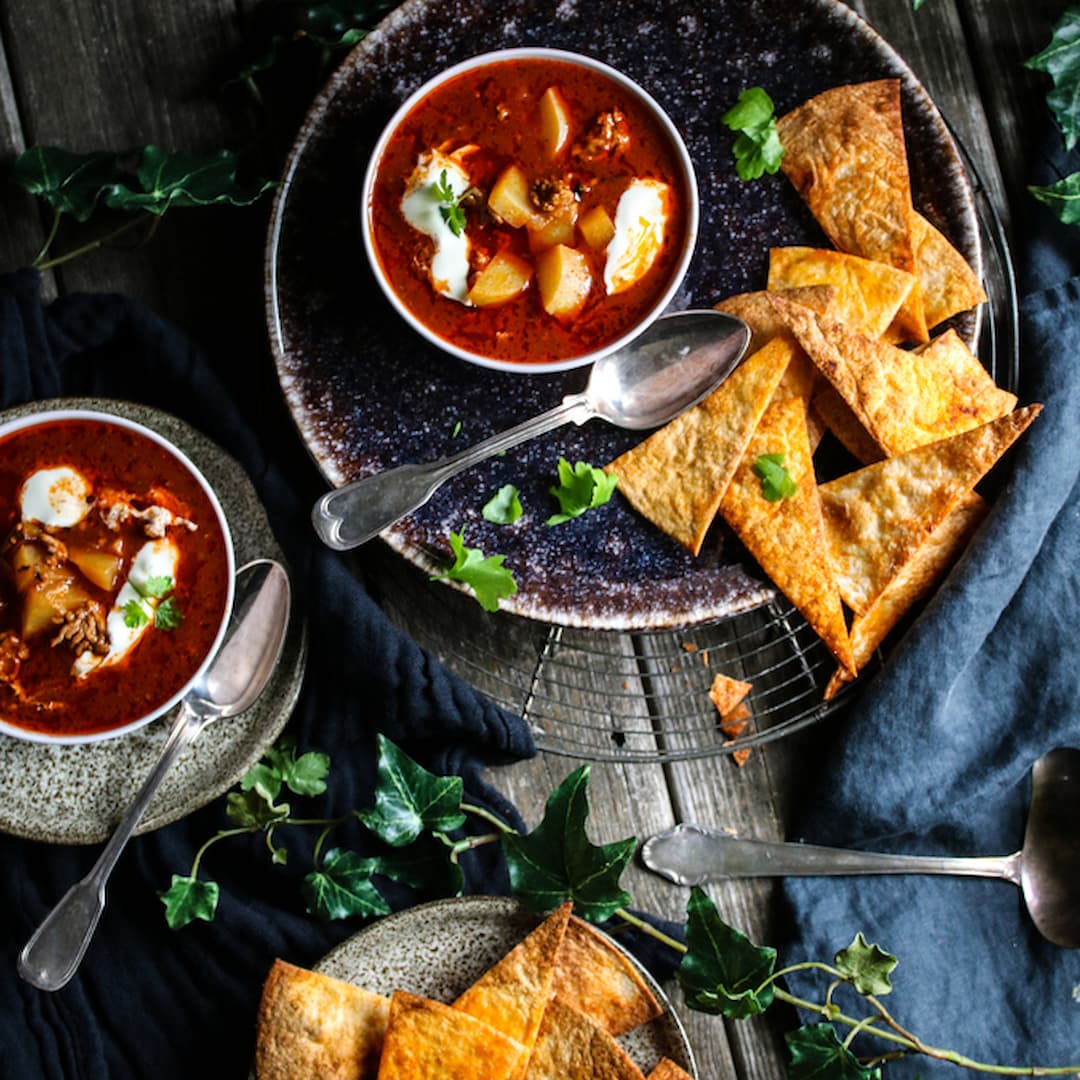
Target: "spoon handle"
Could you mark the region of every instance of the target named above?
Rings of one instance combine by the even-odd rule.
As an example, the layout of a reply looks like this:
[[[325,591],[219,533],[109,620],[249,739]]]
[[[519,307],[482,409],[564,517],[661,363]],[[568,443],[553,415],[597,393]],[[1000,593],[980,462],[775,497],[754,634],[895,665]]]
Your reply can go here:
[[[559,406],[480,442],[454,455],[429,463],[404,465],[378,473],[328,492],[317,501],[312,511],[312,523],[319,538],[332,549],[342,551],[359,546],[427,502],[442,483],[463,470],[498,453],[570,422],[582,423],[593,415],[585,394],[567,396]]]
[[[119,857],[164,777],[179,754],[196,736],[207,721],[207,717],[197,716],[186,704],[181,707],[159,759],[88,874],[65,894],[39,926],[19,955],[17,969],[22,978],[40,989],[54,991],[63,987],[75,974],[91,940],[104,907],[107,881]]]
[[[886,854],[838,849],[818,846],[737,838],[696,825],[687,823],[651,838],[643,845],[642,858],[648,868],[681,885],[691,885],[731,878],[802,876],[866,875],[896,873],[937,874],[999,878],[1019,883],[1019,856],[956,858]]]

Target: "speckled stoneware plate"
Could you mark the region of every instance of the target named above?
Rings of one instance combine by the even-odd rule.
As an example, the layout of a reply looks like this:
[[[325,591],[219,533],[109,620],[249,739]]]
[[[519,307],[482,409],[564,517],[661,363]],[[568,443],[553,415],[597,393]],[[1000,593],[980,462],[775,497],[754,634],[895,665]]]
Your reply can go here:
[[[405,97],[439,70],[471,55],[510,46],[543,45],[587,53],[621,70],[657,98],[683,134],[696,169],[701,195],[701,230],[694,260],[672,308],[707,307],[726,296],[765,285],[769,246],[827,243],[806,208],[782,174],[748,184],[737,179],[722,115],[746,86],[765,86],[782,113],[832,85],[885,77],[902,80],[905,129],[916,205],[979,267],[977,222],[971,192],[951,138],[924,89],[893,49],[839,0],[669,0],[623,0],[616,6],[573,0],[407,0],[353,51],[312,106],[293,150],[273,214],[267,254],[268,322],[282,388],[303,438],[327,480],[335,485],[402,463],[438,458],[551,407],[585,385],[584,371],[542,375],[496,373],[450,357],[411,331],[383,298],[368,268],[360,240],[359,191],[368,156],[384,124]],[[422,508],[383,534],[389,545],[426,570],[448,558],[447,532],[464,529],[468,545],[504,554],[520,590],[502,606],[521,615],[566,625],[621,630],[683,626],[736,613],[772,596],[722,525],[716,527],[696,560],[616,497],[606,507],[554,528],[543,524],[556,507],[550,492],[559,458],[603,465],[642,438],[595,420],[580,427],[560,429],[451,480]],[[526,512],[512,528],[488,524],[479,513],[486,500],[507,482],[517,485]],[[957,329],[971,341],[977,320],[968,314]]]
[[[174,712],[133,733],[95,743],[51,746],[0,735],[0,830],[30,839],[58,843],[96,843],[107,838],[161,753]],[[306,627],[296,604],[280,663],[262,697],[248,710],[232,719],[208,726],[168,773],[137,831],[148,832],[179,819],[225,792],[254,764],[283,728],[297,700],[306,659]],[[241,466],[211,441],[174,416],[141,405],[103,399],[71,398],[32,403],[0,413],[0,422],[55,408],[85,408],[113,414],[142,424],[169,439],[195,463],[218,496],[230,526],[238,567],[259,556],[284,561],[257,495]]]
[[[523,939],[541,921],[512,898],[479,896],[436,901],[406,910],[375,923],[338,946],[315,966],[315,970],[386,995],[399,988],[449,1004],[501,957]],[[667,1055],[695,1078],[697,1073],[690,1045],[680,1022],[658,984],[634,958],[625,953],[663,1006],[663,1015],[619,1038],[620,1044],[646,1074]]]

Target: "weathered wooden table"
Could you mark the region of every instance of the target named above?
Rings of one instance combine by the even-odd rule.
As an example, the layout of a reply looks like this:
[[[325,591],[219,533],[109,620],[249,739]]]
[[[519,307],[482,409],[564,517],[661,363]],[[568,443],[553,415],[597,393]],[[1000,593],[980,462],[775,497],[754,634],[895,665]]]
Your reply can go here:
[[[221,146],[254,149],[268,175],[276,171],[317,84],[315,66],[291,71],[292,85],[274,95],[274,125],[235,87],[222,86],[245,58],[245,38],[258,6],[249,0],[46,0],[5,0],[0,7],[0,141],[4,168],[28,144],[55,144],[81,151],[148,144],[198,151]],[[1044,112],[1045,79],[1024,69],[1022,61],[1044,47],[1065,0],[930,0],[915,14],[906,0],[856,0],[852,5],[909,61],[971,154],[1010,238],[1025,195],[1025,138]],[[167,216],[152,244],[135,249],[100,249],[44,275],[47,294],[114,290],[138,297],[185,329],[215,357],[224,379],[246,393],[253,409],[282,410],[263,323],[263,242],[268,204],[244,210],[217,209]],[[724,755],[672,762],[598,763],[592,774],[594,840],[648,835],[681,820],[697,820],[768,838],[782,837],[790,810],[798,798],[798,762],[815,728],[756,750],[742,769]],[[731,1023],[682,1011],[703,1077],[746,1076],[761,1080],[784,1075],[778,1020]],[[356,560],[391,613],[436,652],[456,657],[459,643],[430,619],[431,605],[451,602],[393,571],[394,558],[374,547]],[[10,183],[0,195],[0,244],[5,269],[27,265],[41,246],[52,216]],[[533,761],[494,771],[493,780],[519,806],[530,824],[537,822],[548,792],[577,762],[545,752]],[[769,940],[772,885],[758,882],[709,888],[724,917],[757,940]],[[624,879],[638,907],[680,919],[687,894],[633,866]],[[585,670],[575,684],[562,688],[568,711],[591,695],[609,693],[610,672]],[[535,628],[498,627],[525,659],[536,654]],[[468,673],[476,684],[495,686],[498,674],[475,667]],[[833,734],[843,716],[824,720]],[[642,649],[627,638],[626,652]]]

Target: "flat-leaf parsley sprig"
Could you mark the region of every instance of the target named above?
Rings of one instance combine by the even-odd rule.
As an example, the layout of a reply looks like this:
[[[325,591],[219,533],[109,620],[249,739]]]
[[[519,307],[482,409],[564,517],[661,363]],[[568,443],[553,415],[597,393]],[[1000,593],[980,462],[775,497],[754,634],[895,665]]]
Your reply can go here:
[[[784,148],[779,137],[772,99],[762,87],[752,87],[741,92],[736,104],[722,116],[722,123],[737,134],[733,147],[737,175],[744,180],[758,179],[766,172],[773,174],[779,170],[784,154]]]
[[[124,625],[130,629],[136,629],[147,624],[152,618],[155,629],[166,631],[174,630],[184,622],[182,612],[173,594],[174,580],[169,576],[150,576],[141,583],[129,582],[139,597],[128,600],[123,609]],[[155,605],[148,604],[149,600],[157,600]]]

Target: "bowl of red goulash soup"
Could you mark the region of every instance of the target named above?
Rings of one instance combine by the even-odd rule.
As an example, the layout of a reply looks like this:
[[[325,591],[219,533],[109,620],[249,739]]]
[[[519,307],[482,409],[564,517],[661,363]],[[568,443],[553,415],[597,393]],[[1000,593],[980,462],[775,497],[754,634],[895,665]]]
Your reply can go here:
[[[550,372],[585,365],[631,341],[664,311],[679,287],[691,260],[698,227],[698,192],[691,160],[678,130],[656,102],[625,75],[587,56],[553,49],[517,48],[484,54],[455,65],[420,87],[395,113],[374,148],[363,184],[363,239],[376,278],[393,306],[418,332],[445,351],[485,367],[514,372]]]
[[[205,671],[224,637],[233,600],[234,556],[227,522],[216,495],[188,458],[155,431],[108,413],[68,409],[39,413],[0,425],[0,733],[43,743],[89,743],[130,733],[172,709]]]

